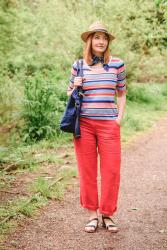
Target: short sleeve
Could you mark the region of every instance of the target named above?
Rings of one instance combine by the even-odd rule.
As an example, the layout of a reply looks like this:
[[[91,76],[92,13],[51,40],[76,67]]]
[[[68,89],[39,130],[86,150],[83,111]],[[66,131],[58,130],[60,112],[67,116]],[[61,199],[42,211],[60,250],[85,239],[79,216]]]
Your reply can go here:
[[[74,86],[74,79],[77,75],[77,61],[75,61],[72,66],[71,69],[71,74],[69,78],[69,84],[67,90],[68,91],[72,90]]]
[[[117,83],[116,88],[118,92],[122,92],[126,91],[126,74],[125,65],[123,61],[122,61],[117,70]]]

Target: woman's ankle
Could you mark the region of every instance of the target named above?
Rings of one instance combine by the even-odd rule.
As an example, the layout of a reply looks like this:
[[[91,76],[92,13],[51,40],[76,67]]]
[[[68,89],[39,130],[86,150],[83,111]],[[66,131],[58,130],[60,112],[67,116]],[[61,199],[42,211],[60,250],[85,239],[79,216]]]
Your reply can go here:
[[[89,219],[96,218],[98,217],[97,212],[97,210],[92,210],[88,209],[89,217]]]

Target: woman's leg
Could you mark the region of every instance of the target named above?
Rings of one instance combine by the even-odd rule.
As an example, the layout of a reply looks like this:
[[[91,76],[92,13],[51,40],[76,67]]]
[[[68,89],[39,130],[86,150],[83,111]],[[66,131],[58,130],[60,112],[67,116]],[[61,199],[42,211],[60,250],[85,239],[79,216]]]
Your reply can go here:
[[[100,206],[99,210],[101,214],[109,216],[112,216],[113,214],[117,209],[117,204],[118,196],[120,181],[120,165],[121,161],[120,150],[121,152],[120,143],[120,126],[113,120],[109,120],[111,121],[106,121],[102,122],[102,125],[99,125],[97,132],[98,144],[98,150],[100,157],[100,162],[101,184],[101,191]]]
[[[93,120],[88,119],[84,118],[81,118],[80,123],[81,133],[81,137],[76,139],[75,137],[74,140],[74,145],[76,154],[78,170],[80,182],[80,202],[83,207],[88,209],[89,215],[90,215],[90,219],[96,217],[97,217],[97,210],[99,206],[98,201],[97,175],[97,144],[94,125],[93,124]]]

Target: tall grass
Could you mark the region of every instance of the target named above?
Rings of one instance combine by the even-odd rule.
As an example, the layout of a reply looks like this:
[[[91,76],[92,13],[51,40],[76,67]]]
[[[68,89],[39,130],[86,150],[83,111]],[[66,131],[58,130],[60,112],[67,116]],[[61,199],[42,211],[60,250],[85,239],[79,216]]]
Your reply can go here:
[[[163,116],[166,115],[167,109],[167,84],[157,84],[129,84],[127,92],[127,103],[124,117],[122,127],[122,139],[124,143],[128,143],[131,139],[139,133],[145,131],[153,125],[157,121]]]

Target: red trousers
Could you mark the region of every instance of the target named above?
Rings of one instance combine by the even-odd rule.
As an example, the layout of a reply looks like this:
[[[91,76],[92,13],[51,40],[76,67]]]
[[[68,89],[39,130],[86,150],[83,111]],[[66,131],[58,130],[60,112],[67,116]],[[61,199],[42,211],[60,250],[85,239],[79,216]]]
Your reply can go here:
[[[120,183],[120,170],[121,156],[120,133],[120,127],[118,123],[114,120],[96,120],[80,117],[81,138],[73,138],[77,162],[80,185],[80,202],[83,207],[88,209],[95,210],[99,209],[100,213],[105,215],[112,216],[117,209],[117,205],[118,195]],[[97,164],[98,160],[98,153],[100,160],[101,190],[100,205],[98,198],[98,185],[97,181],[98,171]]]

